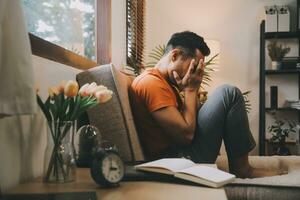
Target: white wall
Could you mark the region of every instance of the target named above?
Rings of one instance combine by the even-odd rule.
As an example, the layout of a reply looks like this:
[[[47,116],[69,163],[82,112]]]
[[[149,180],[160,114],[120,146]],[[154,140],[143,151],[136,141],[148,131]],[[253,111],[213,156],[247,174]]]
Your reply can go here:
[[[112,0],[112,52],[112,62],[116,67],[120,68],[126,64],[126,1],[124,0]]]
[[[250,100],[252,105],[252,110],[249,116],[250,126],[256,141],[258,141],[258,131],[259,125],[258,121],[259,115],[259,47],[260,31],[259,29],[261,21],[264,17],[264,5],[273,5],[290,4],[295,5],[295,0],[205,0],[147,0],[146,19],[146,54],[157,45],[161,44],[165,44],[171,35],[176,32],[187,30],[195,32],[207,39],[216,40],[220,42],[220,64],[219,71],[213,75],[213,82],[208,90],[210,92],[220,85],[225,83],[229,83],[238,86],[242,91],[251,90]],[[287,88],[284,93],[294,94],[294,90]],[[258,144],[256,148],[252,153],[256,154],[258,151]]]

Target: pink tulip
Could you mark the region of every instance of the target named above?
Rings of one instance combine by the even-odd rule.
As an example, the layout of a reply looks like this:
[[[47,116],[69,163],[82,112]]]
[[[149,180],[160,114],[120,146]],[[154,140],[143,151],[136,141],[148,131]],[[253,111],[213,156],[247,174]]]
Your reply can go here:
[[[96,93],[100,91],[107,90],[107,87],[103,86],[104,85],[100,85],[95,87],[91,90],[91,94],[93,94],[95,96]]]
[[[87,92],[90,96],[91,94],[92,96],[93,92],[97,86],[98,85],[94,82],[93,82],[88,86],[87,91]]]
[[[64,94],[68,97],[73,97],[77,95],[79,87],[77,82],[72,80],[69,80],[66,84],[64,88]]]
[[[90,84],[88,83],[84,84],[79,90],[78,93],[79,94],[83,97],[91,95],[88,93],[88,89]]]
[[[102,90],[95,93],[95,96],[99,104],[100,103],[104,103],[110,100],[112,97],[113,92],[110,90],[109,90],[105,89],[107,90]]]

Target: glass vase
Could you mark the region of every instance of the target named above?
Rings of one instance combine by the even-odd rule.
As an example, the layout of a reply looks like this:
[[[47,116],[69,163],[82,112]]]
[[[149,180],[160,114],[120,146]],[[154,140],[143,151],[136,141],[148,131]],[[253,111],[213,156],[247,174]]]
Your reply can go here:
[[[47,146],[45,151],[44,166],[44,173],[43,178],[44,182],[61,183],[70,182],[75,180],[76,176],[76,165],[74,153],[74,149],[72,143],[72,141],[75,129],[75,123],[72,121],[57,121],[48,123],[47,140]]]

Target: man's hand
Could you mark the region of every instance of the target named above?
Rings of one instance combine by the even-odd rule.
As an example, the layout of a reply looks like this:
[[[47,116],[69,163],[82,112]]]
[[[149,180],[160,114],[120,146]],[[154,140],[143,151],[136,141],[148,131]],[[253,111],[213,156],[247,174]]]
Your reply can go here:
[[[195,59],[192,59],[190,63],[189,68],[187,72],[183,78],[181,79],[176,71],[173,71],[173,75],[176,82],[180,90],[185,90],[185,89],[189,90],[193,90],[198,91],[199,88],[203,78],[204,73],[204,69],[205,65],[204,64],[203,59],[200,60],[198,66],[196,67],[196,71],[195,69],[194,62],[195,64]]]

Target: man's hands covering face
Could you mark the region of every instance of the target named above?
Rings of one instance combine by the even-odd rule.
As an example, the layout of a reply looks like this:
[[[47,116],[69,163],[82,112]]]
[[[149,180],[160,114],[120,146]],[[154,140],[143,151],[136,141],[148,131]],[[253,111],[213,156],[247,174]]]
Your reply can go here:
[[[195,59],[192,59],[190,63],[189,68],[187,72],[183,78],[181,79],[176,71],[173,71],[173,75],[176,82],[180,90],[193,90],[198,91],[199,88],[203,78],[204,72],[204,67],[205,67],[203,59],[200,60],[195,70]]]

